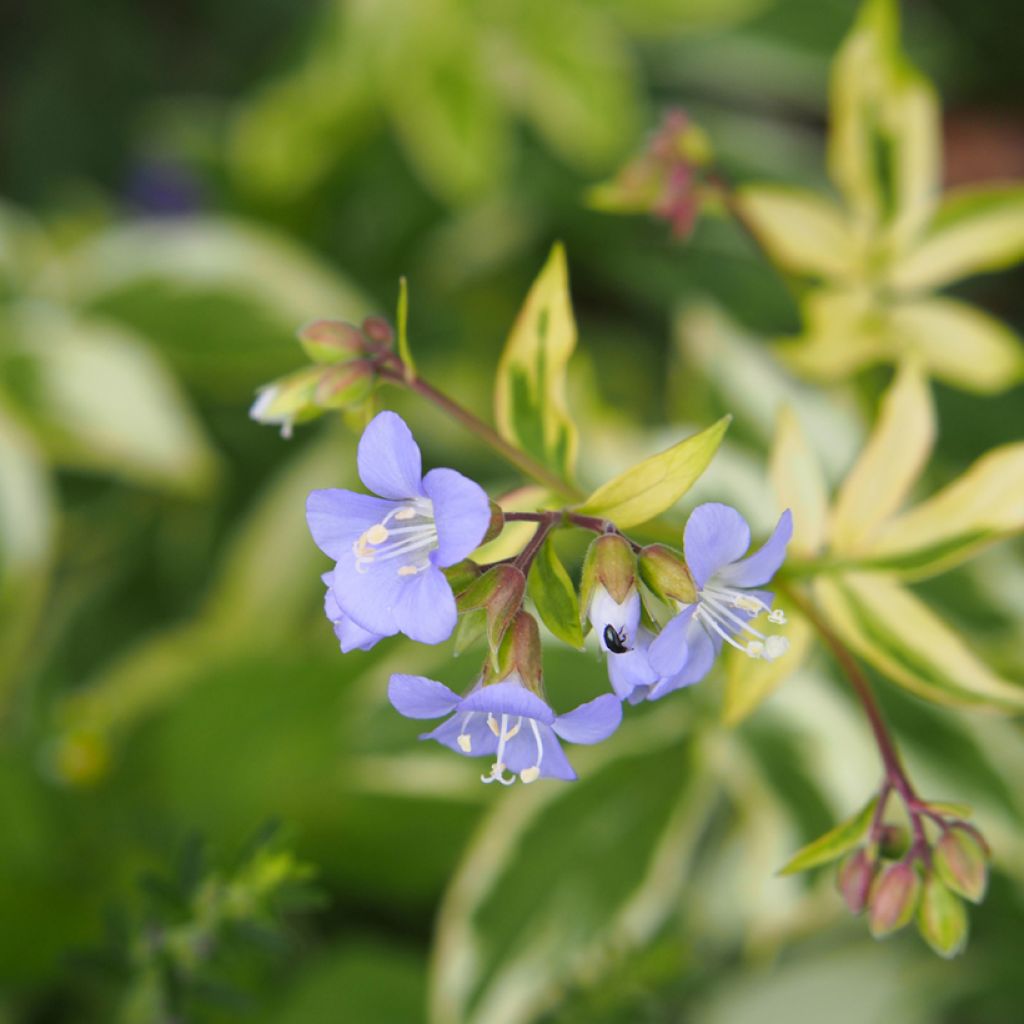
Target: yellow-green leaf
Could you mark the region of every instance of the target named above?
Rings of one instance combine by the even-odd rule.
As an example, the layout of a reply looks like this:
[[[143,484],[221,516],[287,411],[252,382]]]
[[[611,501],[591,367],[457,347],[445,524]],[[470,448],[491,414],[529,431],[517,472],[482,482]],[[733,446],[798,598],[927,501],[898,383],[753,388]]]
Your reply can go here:
[[[786,627],[784,634],[789,641],[789,649],[782,657],[769,661],[751,658],[745,654],[731,649],[726,653],[726,679],[721,721],[732,728],[739,724],[757,709],[788,678],[799,670],[806,658],[813,639],[813,631],[804,618],[793,616]]]
[[[706,429],[639,463],[597,489],[578,509],[580,513],[608,518],[622,529],[649,521],[668,509],[685,494],[707,467],[719,446],[731,419],[725,416]]]
[[[841,278],[850,274],[856,264],[857,255],[854,240],[842,212],[831,202],[811,192],[787,186],[755,185],[738,190],[737,201],[746,224],[753,231],[771,259],[782,268],[796,273],[828,278]]]
[[[408,338],[408,287],[407,280],[403,275],[400,279],[399,297],[397,306],[396,323],[397,340],[399,355],[404,365],[407,377],[415,377],[416,369]]]
[[[875,796],[855,815],[807,845],[797,852],[777,874],[784,875],[795,874],[834,861],[858,845],[866,834],[875,811],[878,796]]]
[[[828,505],[828,490],[819,460],[809,443],[795,411],[787,405],[780,411],[770,461],[770,474],[780,508],[789,508],[792,512],[794,528],[789,550],[794,555],[806,558],[816,555],[823,546],[826,532]]]
[[[837,553],[853,553],[863,551],[879,526],[902,506],[931,452],[935,434],[935,413],[929,385],[916,362],[907,362],[900,368],[894,381],[883,398],[879,418],[863,452],[839,489],[830,526],[832,548]]]
[[[544,624],[559,639],[575,648],[582,648],[583,640],[578,599],[575,587],[559,558],[550,537],[542,546],[532,564],[529,576],[529,593]]]
[[[1024,258],[1024,185],[978,185],[957,190],[945,197],[928,229],[920,240],[893,268],[890,278],[892,286],[904,291],[922,291],[940,288],[969,275],[1009,267]]]
[[[1019,442],[996,448],[982,456],[963,474],[932,497],[883,525],[871,547],[870,561],[890,567],[907,577],[920,578],[945,570],[964,561],[982,547],[1006,536],[1024,530],[1024,443]]]
[[[1024,688],[994,674],[939,617],[906,588],[884,573],[852,573],[837,577],[820,576],[815,582],[815,593],[833,628],[850,647],[888,678],[913,693],[938,704],[1017,712],[1024,710]]]
[[[566,368],[576,344],[576,328],[570,300],[566,259],[563,246],[556,244],[540,274],[531,288],[508,337],[498,368],[495,395],[495,411],[498,428],[503,437],[525,450],[565,477],[571,478],[574,470],[578,440],[576,427],[568,411],[566,400]]]
[[[492,563],[514,557],[523,549],[536,529],[536,523],[515,521],[505,523],[500,534],[477,549],[472,555],[473,560],[480,564]],[[552,506],[552,496],[545,488],[535,485],[527,485],[500,497],[497,502],[504,512],[533,512]]]
[[[1002,391],[1024,380],[1024,344],[1006,325],[971,305],[949,298],[933,298],[894,306],[888,318],[887,332],[896,346],[917,353],[933,375],[958,388],[983,393]]]
[[[926,221],[934,205],[939,171],[939,109],[933,88],[909,64],[900,49],[898,9],[895,0],[866,0],[834,63],[830,83],[830,129],[828,155],[830,174],[845,196],[861,229],[874,236],[886,225],[897,244],[904,245]]]

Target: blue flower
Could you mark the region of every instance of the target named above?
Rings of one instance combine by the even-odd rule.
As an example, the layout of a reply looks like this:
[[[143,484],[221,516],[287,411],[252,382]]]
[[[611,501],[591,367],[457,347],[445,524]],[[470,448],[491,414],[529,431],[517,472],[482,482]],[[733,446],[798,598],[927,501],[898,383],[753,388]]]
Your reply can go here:
[[[372,646],[370,639],[402,633],[419,642],[436,645],[449,637],[457,621],[455,598],[442,570],[464,559],[481,543],[490,521],[489,499],[480,486],[452,469],[439,468],[422,475],[420,450],[403,420],[393,412],[381,412],[369,423],[358,445],[358,468],[361,481],[379,498],[342,489],[313,490],[307,501],[307,521],[315,543],[337,563],[326,577],[333,602],[327,615],[348,633],[353,626],[364,632],[342,640],[343,648]]]
[[[321,576],[327,587],[324,600],[324,611],[326,616],[333,624],[335,633],[344,654],[356,649],[366,651],[371,649],[382,637],[363,628],[346,616],[339,606],[331,586],[333,574],[329,572]]]
[[[698,591],[698,601],[681,607],[650,645],[648,656],[651,669],[664,684],[662,692],[697,682],[706,675],[725,642],[751,657],[772,660],[787,652],[788,642],[783,636],[763,634],[751,624],[763,612],[772,624],[784,624],[786,620],[782,610],[772,611],[773,593],[755,589],[768,582],[782,564],[793,527],[789,509],[782,514],[770,538],[756,553],[743,558],[750,545],[749,525],[737,511],[721,503],[707,503],[695,508],[684,530],[684,551],[688,567]]]
[[[465,756],[493,756],[490,773],[482,776],[482,781],[511,785],[517,776],[526,784],[542,777],[572,780],[577,777],[561,748],[559,737],[573,743],[594,744],[614,733],[622,719],[621,701],[613,694],[607,693],[559,717],[540,696],[528,689],[515,671],[502,680],[485,686],[480,682],[463,698],[441,683],[425,677],[397,674],[391,677],[387,693],[392,704],[405,718],[428,719],[452,714],[444,723],[420,738],[434,740]]]

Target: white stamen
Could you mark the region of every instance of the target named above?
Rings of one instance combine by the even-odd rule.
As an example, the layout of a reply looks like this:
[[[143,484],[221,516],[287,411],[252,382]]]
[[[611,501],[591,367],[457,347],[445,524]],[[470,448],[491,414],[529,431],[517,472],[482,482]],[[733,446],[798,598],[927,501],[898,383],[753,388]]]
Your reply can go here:
[[[784,654],[789,645],[785,638],[777,636],[767,636],[752,626],[752,620],[766,611],[768,621],[776,625],[784,625],[787,620],[784,612],[780,609],[773,610],[761,599],[752,593],[713,583],[704,587],[700,594],[699,605],[694,617],[710,633],[716,634],[732,646],[750,657],[771,660]],[[744,634],[753,638],[745,643],[736,638]],[[748,617],[744,617],[731,609],[746,613]]]
[[[416,498],[391,509],[382,520],[365,530],[352,546],[357,572],[364,573],[374,564],[401,558],[403,563],[396,571],[399,576],[412,576],[428,567],[430,552],[439,545],[432,501],[425,498]],[[409,524],[389,529],[388,525],[393,520]]]
[[[766,650],[764,656],[768,660],[774,660],[785,654],[789,648],[789,640],[785,637],[772,635],[768,638]]]
[[[781,609],[775,609],[768,615],[768,620],[774,624],[783,625],[787,623],[787,618],[784,611]]]
[[[537,765],[524,769],[520,773],[520,779],[525,785],[536,781],[540,774],[540,769]]]

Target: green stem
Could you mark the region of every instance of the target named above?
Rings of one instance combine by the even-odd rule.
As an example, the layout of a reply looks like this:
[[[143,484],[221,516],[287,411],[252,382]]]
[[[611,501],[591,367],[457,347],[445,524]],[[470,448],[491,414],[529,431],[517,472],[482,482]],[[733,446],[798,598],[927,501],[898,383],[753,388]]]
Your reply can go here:
[[[582,501],[585,496],[576,488],[539,461],[504,439],[489,425],[418,375],[409,374],[406,367],[394,353],[387,353],[377,365],[381,378],[404,387],[423,397],[464,427],[522,472],[550,490],[572,501]]]

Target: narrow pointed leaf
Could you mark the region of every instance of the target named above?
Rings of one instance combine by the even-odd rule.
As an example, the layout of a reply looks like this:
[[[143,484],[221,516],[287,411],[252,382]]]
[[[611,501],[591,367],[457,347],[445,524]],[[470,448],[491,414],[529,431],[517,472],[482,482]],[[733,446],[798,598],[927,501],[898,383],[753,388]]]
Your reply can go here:
[[[918,292],[936,289],[973,274],[1011,267],[1024,257],[1024,185],[976,185],[954,191],[945,197],[929,227],[917,244],[892,268],[891,283],[901,291]]]
[[[818,554],[824,543],[827,523],[828,503],[828,491],[821,465],[805,434],[795,411],[787,406],[780,411],[770,462],[771,477],[780,508],[789,508],[792,512],[794,528],[788,551],[797,556],[808,557]]]
[[[738,192],[737,201],[747,226],[752,230],[770,258],[780,267],[791,272],[823,278],[843,278],[854,272],[857,256],[853,238],[841,210],[829,201],[811,192],[786,186],[756,185],[743,188]]]
[[[877,573],[852,573],[834,577],[820,576],[815,583],[815,593],[833,628],[850,647],[889,679],[913,693],[938,704],[1011,712],[1024,710],[1024,688],[998,676],[973,654],[960,637],[920,600],[888,575]]]
[[[934,407],[929,386],[917,363],[908,362],[903,365],[882,400],[879,418],[863,452],[839,489],[830,523],[832,547],[835,552],[844,554],[863,550],[882,523],[901,507],[919,476],[932,449],[936,429]]]
[[[708,466],[719,446],[732,417],[726,415],[708,428],[641,462],[600,487],[578,508],[579,513],[607,518],[621,528],[627,528],[651,520],[673,506],[692,486]]]
[[[408,338],[408,288],[407,279],[403,276],[400,280],[400,288],[397,308],[396,323],[398,351],[404,365],[408,377],[415,377],[416,369]]]
[[[861,843],[866,834],[872,819],[877,802],[877,797],[873,797],[858,813],[807,845],[797,852],[777,874],[784,875],[795,874],[834,861]]]
[[[495,412],[498,429],[505,439],[517,445],[568,479],[574,472],[578,440],[576,427],[568,411],[566,400],[566,369],[576,344],[576,327],[569,294],[567,263],[563,247],[559,243],[553,249],[544,267],[532,286],[509,335],[498,368],[495,395]]]
[[[579,604],[575,587],[560,560],[550,538],[543,545],[534,560],[529,574],[529,593],[543,622],[556,637],[575,648],[582,648],[583,642]]]

